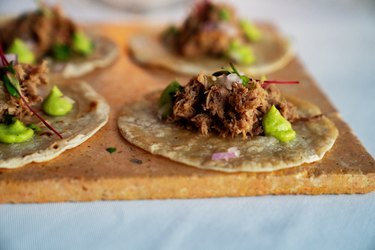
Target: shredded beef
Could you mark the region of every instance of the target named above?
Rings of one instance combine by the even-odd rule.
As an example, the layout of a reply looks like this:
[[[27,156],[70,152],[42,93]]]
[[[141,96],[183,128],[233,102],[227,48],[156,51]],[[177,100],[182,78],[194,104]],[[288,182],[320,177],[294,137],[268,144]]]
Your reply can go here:
[[[262,121],[264,115],[270,109],[272,105],[275,105],[286,119],[292,122],[298,118],[298,116],[294,106],[283,98],[278,90],[273,86],[264,89],[259,82],[252,81],[246,87],[239,83],[234,82],[230,88],[222,84],[215,84],[217,78],[213,76],[205,76],[201,74],[192,79],[184,86],[182,91],[177,92],[174,99],[173,108],[173,113],[168,119],[169,122],[175,122],[187,128],[193,128],[199,131],[203,134],[216,133],[224,137],[229,136],[233,137],[239,135],[252,137],[263,134]]]
[[[18,38],[26,42],[30,47],[38,59],[49,53],[54,45],[61,44],[67,45],[71,43],[73,33],[76,31],[77,27],[72,21],[63,15],[59,7],[45,7],[45,11],[39,10],[24,14],[3,24],[0,28],[0,41],[4,49],[8,49],[16,38]]]
[[[243,35],[233,9],[229,6],[221,4],[217,4],[207,1],[203,1],[196,6],[180,28],[171,33],[167,33],[164,39],[168,47],[172,47],[177,53],[189,58],[198,58],[204,56],[222,57],[228,49],[230,44],[234,39],[239,40],[245,40],[244,35]],[[228,13],[226,20],[222,20],[221,13],[224,12]]]
[[[46,74],[48,73],[48,69],[45,62],[40,65],[18,64],[14,66],[14,68],[17,74],[17,77],[20,81],[21,88],[21,92],[24,98],[27,102],[31,106],[42,102],[42,98],[38,92],[38,87],[42,85],[47,85],[47,81]],[[24,103],[20,98],[13,97],[9,94],[5,88],[4,84],[0,80],[0,121],[2,121],[5,114],[8,114],[14,116],[19,119],[33,115]]]

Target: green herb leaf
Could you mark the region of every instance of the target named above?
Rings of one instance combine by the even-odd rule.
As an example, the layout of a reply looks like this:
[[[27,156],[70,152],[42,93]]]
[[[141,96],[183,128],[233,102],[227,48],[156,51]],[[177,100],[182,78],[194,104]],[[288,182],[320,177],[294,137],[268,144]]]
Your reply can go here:
[[[10,95],[17,98],[21,98],[20,97],[17,87],[12,84],[12,82],[9,77],[9,74],[4,74],[1,79],[3,82],[5,86],[5,87]],[[15,78],[13,78],[14,81],[14,79],[18,80]]]
[[[242,84],[243,86],[247,86],[250,81],[250,78],[246,77],[248,76],[243,75],[239,77],[242,79]]]
[[[26,126],[28,127],[35,131],[36,132],[40,132],[41,130],[41,128],[35,124],[32,123]]]
[[[19,93],[21,89],[20,83],[16,76],[16,74],[14,69],[12,66],[12,71],[9,73],[7,73],[7,76],[11,84],[18,92]]]
[[[68,45],[64,44],[55,44],[52,49],[52,55],[55,59],[60,61],[64,61],[68,60],[71,56],[71,50]]]
[[[230,62],[231,69],[233,70],[233,73],[237,74],[240,78],[241,76],[236,68],[232,62]]]
[[[178,32],[178,30],[176,26],[171,26],[167,28],[164,32],[164,36],[173,36],[177,34]]]
[[[115,152],[116,152],[117,149],[114,147],[109,147],[105,149],[107,150],[106,151],[110,153],[111,154]]]
[[[219,17],[221,21],[229,21],[230,19],[230,12],[226,9],[220,9],[219,12]]]
[[[183,89],[181,85],[180,85],[178,81],[174,80],[165,88],[161,95],[159,99],[159,112],[161,116],[162,119],[166,119],[172,112],[173,104],[173,97],[178,90],[182,90]]]
[[[244,86],[248,86],[246,85],[250,82],[250,78],[244,75],[240,75],[239,71],[236,68],[233,63],[230,63],[231,69],[232,67],[233,73],[234,73],[240,77],[242,81],[242,85]]]

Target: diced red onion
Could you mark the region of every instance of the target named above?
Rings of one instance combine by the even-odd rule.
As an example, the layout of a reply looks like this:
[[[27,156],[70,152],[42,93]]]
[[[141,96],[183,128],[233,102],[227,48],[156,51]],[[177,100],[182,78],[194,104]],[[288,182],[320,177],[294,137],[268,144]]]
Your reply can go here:
[[[237,147],[232,147],[228,149],[227,152],[220,152],[212,154],[212,155],[211,159],[215,161],[220,160],[225,160],[227,161],[232,158],[238,158],[240,156],[240,152]]]
[[[236,157],[239,157],[240,155],[240,150],[236,147],[232,147],[228,149],[229,154],[230,153],[234,153]]]
[[[238,31],[237,27],[229,23],[225,22],[222,22],[218,24],[218,29],[223,32],[230,37],[237,37],[238,35]]]
[[[229,80],[232,84],[235,83],[241,83],[242,85],[242,80],[237,74],[233,73],[232,73],[228,75],[227,76],[228,82]]]
[[[217,78],[216,83],[217,84],[221,85],[229,90],[231,90],[234,83],[242,84],[242,80],[237,74],[233,73],[232,73],[228,75],[222,75]]]
[[[13,60],[13,64],[17,64],[18,62],[18,56],[15,54],[5,54],[5,57],[8,63],[12,62]],[[0,60],[0,67],[3,67],[8,66],[4,64],[2,60]]]
[[[5,54],[5,56],[7,60],[9,63],[13,62],[13,64],[17,64],[18,62],[18,55],[16,54]]]
[[[215,24],[211,22],[207,22],[209,23],[204,23],[202,27],[202,31],[205,32],[209,32],[215,30]]]

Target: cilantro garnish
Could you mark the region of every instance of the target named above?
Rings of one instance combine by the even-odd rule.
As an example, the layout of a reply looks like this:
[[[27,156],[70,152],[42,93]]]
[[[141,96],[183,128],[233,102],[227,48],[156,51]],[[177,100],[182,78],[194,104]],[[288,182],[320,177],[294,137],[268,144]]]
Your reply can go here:
[[[41,130],[41,128],[35,124],[32,123],[26,126],[28,127],[35,131],[36,132],[40,132]]]
[[[105,149],[107,150],[106,151],[110,153],[111,154],[115,152],[116,152],[117,149],[114,147],[109,147]]]
[[[229,21],[230,19],[230,12],[226,9],[223,9],[219,10],[219,17],[221,21]]]
[[[13,66],[13,62],[9,63],[5,55],[1,45],[0,46],[0,58],[3,66],[1,67],[0,68],[0,80],[3,81],[6,88],[9,94],[14,97],[19,98],[20,98],[25,105],[43,124],[52,131],[61,139],[63,139],[62,135],[59,133],[44,119],[30,106],[22,94],[20,90],[20,83],[18,79],[17,78],[17,73],[15,70]]]
[[[242,85],[245,86],[250,82],[250,78],[244,75],[241,75],[235,67],[233,63],[230,63],[231,69],[232,67],[233,73],[234,73],[240,77],[242,81]]]

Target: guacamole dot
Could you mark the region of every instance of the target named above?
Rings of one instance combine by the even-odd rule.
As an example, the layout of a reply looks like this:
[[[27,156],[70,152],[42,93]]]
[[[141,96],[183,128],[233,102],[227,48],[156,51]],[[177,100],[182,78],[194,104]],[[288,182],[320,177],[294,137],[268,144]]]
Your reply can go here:
[[[51,116],[63,116],[70,112],[72,110],[73,106],[73,101],[67,97],[66,98],[60,90],[59,90],[57,86],[54,86],[51,91],[47,98],[44,101],[42,105],[43,111],[47,114]]]
[[[0,142],[10,144],[15,143],[19,143],[24,142],[29,140],[33,137],[34,133],[34,131],[26,126],[20,121],[18,120],[14,120],[14,122],[10,124],[0,124]]]
[[[293,129],[290,122],[284,118],[274,105],[272,105],[272,106],[268,112],[264,115],[262,122],[264,131],[266,135],[275,137],[277,139],[282,142],[288,142],[294,139],[296,135],[296,133]]]
[[[256,42],[260,40],[262,36],[260,31],[255,25],[250,22],[246,20],[241,20],[240,22],[240,26],[245,35],[248,40],[252,42]]]
[[[25,43],[25,42],[18,38],[16,38],[11,45],[7,51],[7,53],[11,53],[19,55],[18,56],[18,61],[22,63],[26,63],[31,64],[35,62],[35,57],[33,53],[27,46]]]
[[[231,59],[240,64],[247,65],[249,65],[255,62],[255,57],[251,48],[247,45],[242,44],[239,40],[235,40],[231,42],[227,52],[227,56]]]
[[[73,33],[72,44],[72,48],[75,52],[80,53],[87,56],[91,54],[93,50],[93,46],[92,42],[86,34],[80,31]]]

